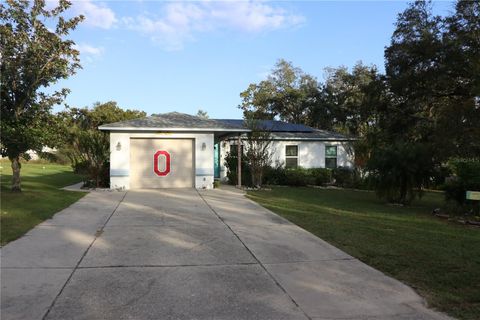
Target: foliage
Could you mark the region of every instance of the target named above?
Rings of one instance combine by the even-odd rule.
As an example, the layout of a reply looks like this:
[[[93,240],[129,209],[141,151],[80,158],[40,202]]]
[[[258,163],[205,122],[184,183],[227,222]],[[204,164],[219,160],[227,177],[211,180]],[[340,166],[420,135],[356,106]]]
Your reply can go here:
[[[480,88],[478,77],[480,70],[480,23],[480,6],[478,1],[459,1],[456,5],[456,12],[445,18],[433,15],[430,2],[418,1],[413,3],[399,16],[390,46],[385,49],[386,75],[393,99],[387,111],[389,116],[382,129],[390,135],[395,134],[410,142],[419,142],[431,145],[438,163],[454,156],[475,156],[480,154],[479,142],[480,130],[480,106],[479,102]]]
[[[367,161],[367,166],[376,179],[377,193],[390,201],[408,204],[415,195],[421,194],[421,189],[429,183],[443,165],[451,157],[479,156],[480,116],[478,73],[474,74],[466,68],[472,68],[477,71],[480,64],[480,37],[466,36],[465,30],[478,35],[480,31],[480,12],[478,2],[459,1],[456,6],[456,12],[445,18],[433,15],[430,2],[418,1],[413,3],[399,16],[390,46],[385,49],[386,69],[386,82],[389,101],[377,111],[376,128],[366,138],[373,151]],[[459,56],[463,57],[467,61],[460,61]]]
[[[301,123],[326,130],[335,130],[354,135],[364,135],[369,127],[374,124],[372,105],[378,105],[383,98],[383,90],[379,90],[384,85],[383,80],[375,66],[365,66],[359,61],[350,73],[346,67],[332,68],[326,68],[326,80],[324,84],[319,83],[316,79],[291,63],[281,59],[276,64],[268,78],[257,84],[251,84],[245,91],[241,93],[242,103],[239,107],[243,110],[245,117],[255,117],[261,119],[272,119],[276,117],[288,122]]]
[[[281,166],[271,167],[273,166],[269,166],[265,168],[265,170],[263,180],[263,184],[266,185],[285,185],[286,177],[286,169]]]
[[[285,169],[285,185],[299,187],[303,186],[312,185],[314,182],[314,180],[310,173],[308,169],[300,168],[296,168],[294,169]]]
[[[445,174],[444,163],[453,157],[466,157],[479,158],[480,151],[480,76],[480,1],[461,1],[456,2],[454,11],[443,17],[433,15],[430,1],[418,1],[411,3],[405,11],[399,14],[390,44],[385,50],[385,74],[380,74],[375,66],[366,66],[359,62],[350,70],[344,67],[326,69],[326,80],[322,83],[316,83],[316,79],[288,62],[280,60],[266,79],[257,84],[252,84],[241,94],[243,114],[252,114],[270,119],[277,118],[326,130],[333,130],[357,137],[354,142],[356,174],[363,179],[374,179],[379,194],[388,200],[407,204],[429,183],[439,184]],[[421,157],[417,162],[415,154]]]
[[[309,169],[301,168],[297,168],[287,169],[283,167],[267,167],[265,170],[264,182],[263,183],[267,185],[301,186],[313,185],[320,186],[324,186],[332,183],[332,170],[324,168],[313,168]]]
[[[198,117],[204,119],[209,119],[209,117],[207,111],[205,111],[201,109],[199,109],[196,115]]]
[[[358,62],[353,67],[351,73],[346,67],[332,68],[326,68],[326,80],[322,87],[321,96],[321,102],[316,112],[330,115],[329,125],[322,122],[317,119],[311,119],[312,125],[318,127],[329,130],[333,129],[353,136],[364,137],[376,123],[375,112],[375,107],[384,103],[384,85],[382,76],[378,72],[376,66],[366,66],[362,62]]]
[[[236,185],[238,180],[238,176],[237,172],[238,164],[237,152],[235,151],[231,151],[226,153],[225,160],[225,166],[227,170],[227,175],[228,183],[232,185]],[[244,186],[253,186],[252,181],[252,176],[250,171],[250,167],[246,155],[242,152],[241,156],[242,184]]]
[[[109,183],[109,168],[110,148],[109,133],[98,130],[98,126],[109,123],[144,117],[145,113],[143,111],[131,110],[124,110],[118,106],[116,102],[112,102],[102,103],[95,103],[92,109],[86,108],[71,108],[58,114],[58,118],[63,127],[64,136],[61,149],[61,153],[66,154],[70,159],[75,172],[87,175],[93,187],[107,187]]]
[[[449,166],[453,172],[454,176],[447,180],[445,187],[445,192],[446,200],[452,200],[462,207],[468,204],[473,204],[473,201],[466,200],[466,190],[475,191],[480,191],[480,159],[453,159],[449,162]]]
[[[332,175],[332,170],[327,168],[311,168],[313,169],[308,169],[310,175],[312,176],[313,184],[317,186],[324,186],[332,183],[333,176]]]
[[[422,188],[428,185],[431,176],[432,160],[431,156],[432,152],[428,145],[416,144],[414,145],[399,143],[376,149],[373,153],[369,162],[368,167],[372,176],[378,196],[384,198],[388,201],[405,205],[410,203],[416,197],[422,197]]]
[[[271,161],[271,154],[270,149],[272,142],[271,133],[260,126],[259,120],[253,119],[245,119],[246,125],[251,131],[247,133],[247,137],[244,141],[245,154],[249,169],[250,169],[251,179],[252,185],[256,187],[261,187],[263,180],[264,168],[270,165]]]
[[[281,59],[276,64],[270,75],[264,80],[257,84],[250,84],[248,88],[240,94],[243,103],[239,107],[244,111],[244,118],[267,119],[272,119],[277,116],[282,120],[294,123],[306,123],[317,98],[318,90],[316,78],[303,72],[300,68],[294,67],[291,62]]]
[[[356,188],[360,186],[360,179],[358,175],[357,171],[352,168],[346,167],[338,167],[332,170],[332,175],[334,182],[335,185],[340,187],[347,188]]]
[[[82,15],[67,19],[62,16],[71,5],[68,1],[63,0],[58,2],[58,6],[52,9],[47,8],[44,0],[29,1],[25,0],[9,0],[0,5],[0,24],[1,94],[1,111],[2,119],[1,123],[0,154],[11,159],[13,172],[12,179],[12,191],[21,191],[20,178],[20,158],[29,159],[26,151],[30,150],[41,151],[44,146],[55,146],[55,124],[50,111],[53,105],[61,103],[70,90],[62,89],[49,94],[44,89],[74,74],[79,67],[79,53],[75,48],[74,42],[68,39],[69,34],[83,19]],[[52,30],[49,25],[55,25]]]

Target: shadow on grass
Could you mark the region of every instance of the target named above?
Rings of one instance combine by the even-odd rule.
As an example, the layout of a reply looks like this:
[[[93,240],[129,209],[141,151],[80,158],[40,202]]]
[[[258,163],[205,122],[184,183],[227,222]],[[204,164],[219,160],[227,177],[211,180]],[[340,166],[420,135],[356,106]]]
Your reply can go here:
[[[51,217],[57,212],[67,207],[81,198],[85,195],[85,193],[60,190],[59,188],[82,181],[82,177],[73,173],[70,167],[53,164],[28,164],[24,164],[21,172],[22,186],[22,192],[10,192],[11,180],[11,172],[6,171],[10,168],[3,168],[1,178],[1,191],[0,238],[0,243],[2,246],[9,242],[18,238],[39,223]]]

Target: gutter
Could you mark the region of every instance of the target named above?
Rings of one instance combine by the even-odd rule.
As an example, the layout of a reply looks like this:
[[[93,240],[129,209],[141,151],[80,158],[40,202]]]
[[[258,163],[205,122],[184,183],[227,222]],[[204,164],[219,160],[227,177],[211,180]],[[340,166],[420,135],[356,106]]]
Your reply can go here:
[[[151,131],[182,132],[251,132],[251,129],[241,129],[219,128],[170,128],[138,127],[117,127],[99,126],[98,129],[102,131]]]

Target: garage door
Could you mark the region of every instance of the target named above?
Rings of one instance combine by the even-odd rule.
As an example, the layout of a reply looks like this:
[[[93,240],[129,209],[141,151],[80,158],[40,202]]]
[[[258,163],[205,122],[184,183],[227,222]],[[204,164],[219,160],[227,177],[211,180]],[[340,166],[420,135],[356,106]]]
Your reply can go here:
[[[134,189],[143,188],[188,188],[193,187],[194,183],[193,148],[193,139],[131,139],[130,144],[130,188]]]

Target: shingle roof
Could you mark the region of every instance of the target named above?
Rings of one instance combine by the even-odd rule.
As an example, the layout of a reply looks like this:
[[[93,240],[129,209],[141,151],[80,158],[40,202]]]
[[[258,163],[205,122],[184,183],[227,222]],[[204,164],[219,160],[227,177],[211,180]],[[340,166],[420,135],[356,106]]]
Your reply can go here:
[[[212,119],[206,119],[191,115],[175,112],[159,114],[143,118],[117,122],[109,124],[105,124],[99,127],[100,130],[149,130],[180,130],[180,129],[184,130],[219,131],[223,130],[230,131],[238,131],[245,132],[250,130],[245,128],[236,126]]]
[[[142,118],[106,124],[99,127],[100,130],[123,130],[127,131],[136,130],[142,131],[149,130],[188,131],[218,131],[241,132],[250,132],[244,120],[238,119],[207,119],[182,113],[172,112]],[[351,140],[353,139],[338,133],[316,129],[300,124],[292,124],[275,120],[260,120],[258,126],[263,129],[272,132],[272,138],[276,139],[295,140]]]
[[[354,138],[349,137],[345,135],[339,133],[328,131],[315,129],[311,132],[273,132],[271,135],[273,139],[284,140],[333,140],[337,141],[341,140],[345,141],[354,140]]]
[[[258,120],[258,127],[265,130],[272,132],[310,132],[314,131],[314,129],[305,125],[301,124],[293,124],[285,122],[274,120]],[[216,120],[224,123],[230,125],[236,126],[240,128],[246,128],[246,124],[244,120],[240,119],[216,119]]]

